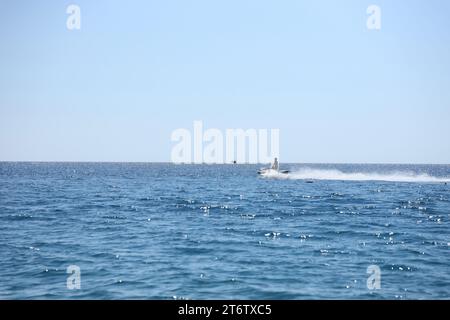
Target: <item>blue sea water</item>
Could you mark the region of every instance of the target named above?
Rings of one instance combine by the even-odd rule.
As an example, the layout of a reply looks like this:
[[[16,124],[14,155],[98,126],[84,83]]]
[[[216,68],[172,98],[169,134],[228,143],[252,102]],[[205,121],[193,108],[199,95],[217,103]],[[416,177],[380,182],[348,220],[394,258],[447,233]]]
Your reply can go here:
[[[261,177],[256,174],[259,165],[186,165],[130,163],[14,163],[2,162],[0,169],[0,299],[356,299],[450,299],[450,165],[333,165],[297,164],[285,165],[293,172],[287,176]],[[67,288],[67,268],[71,265],[79,266],[81,271],[81,289],[72,291]],[[381,269],[380,289],[369,289],[367,267],[375,265]]]

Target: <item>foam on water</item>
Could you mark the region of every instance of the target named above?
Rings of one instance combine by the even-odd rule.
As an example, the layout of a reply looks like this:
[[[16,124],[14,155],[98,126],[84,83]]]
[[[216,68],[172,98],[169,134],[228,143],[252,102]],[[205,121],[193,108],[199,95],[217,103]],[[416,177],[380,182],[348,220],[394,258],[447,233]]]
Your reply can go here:
[[[431,183],[439,183],[450,182],[450,177],[436,177],[424,173],[420,174],[407,171],[385,172],[345,172],[334,169],[322,169],[304,168],[288,174],[282,174],[274,172],[270,172],[263,175],[266,178],[305,180],[329,180],[352,181],[376,181],[399,182]]]

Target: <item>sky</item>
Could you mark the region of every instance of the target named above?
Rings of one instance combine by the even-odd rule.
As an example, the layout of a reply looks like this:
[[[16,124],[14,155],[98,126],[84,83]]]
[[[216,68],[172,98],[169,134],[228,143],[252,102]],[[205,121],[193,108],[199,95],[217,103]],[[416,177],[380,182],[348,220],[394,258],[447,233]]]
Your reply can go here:
[[[41,1],[6,0],[0,2],[0,161],[170,161],[172,147],[171,133],[178,128],[193,130],[193,122],[201,119],[205,128],[280,129],[280,160],[284,162],[313,163],[450,163],[450,1],[442,0],[291,0],[212,0],[124,1],[103,0]],[[81,10],[81,30],[68,30],[66,8],[71,4],[77,4]],[[373,4],[381,7],[381,30],[369,30],[366,25],[368,6]]]

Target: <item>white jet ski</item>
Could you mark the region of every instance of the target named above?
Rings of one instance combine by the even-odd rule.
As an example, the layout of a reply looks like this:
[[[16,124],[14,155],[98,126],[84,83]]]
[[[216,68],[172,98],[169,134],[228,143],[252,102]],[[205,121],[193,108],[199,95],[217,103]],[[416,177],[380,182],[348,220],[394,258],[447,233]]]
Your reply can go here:
[[[270,168],[262,168],[256,172],[260,175],[272,175],[283,174],[287,174],[291,171],[287,170],[277,170]]]
[[[276,176],[288,174],[290,172],[287,170],[281,170],[279,169],[279,165],[278,158],[275,157],[274,161],[271,167],[267,168],[263,168],[259,170],[258,169],[258,174],[268,176]]]

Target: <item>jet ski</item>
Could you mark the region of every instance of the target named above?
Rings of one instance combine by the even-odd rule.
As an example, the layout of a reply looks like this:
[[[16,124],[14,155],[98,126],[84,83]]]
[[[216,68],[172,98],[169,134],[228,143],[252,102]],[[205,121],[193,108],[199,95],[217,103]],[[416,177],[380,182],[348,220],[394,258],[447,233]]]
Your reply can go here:
[[[288,170],[277,170],[270,168],[262,168],[256,172],[260,175],[269,175],[274,174],[272,175],[281,174],[287,174],[291,172]]]
[[[275,158],[273,164],[270,168],[263,168],[257,171],[259,172],[256,172],[260,175],[271,176],[275,176],[284,175],[289,173],[289,170],[279,170],[279,163],[277,158]]]

